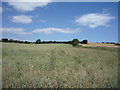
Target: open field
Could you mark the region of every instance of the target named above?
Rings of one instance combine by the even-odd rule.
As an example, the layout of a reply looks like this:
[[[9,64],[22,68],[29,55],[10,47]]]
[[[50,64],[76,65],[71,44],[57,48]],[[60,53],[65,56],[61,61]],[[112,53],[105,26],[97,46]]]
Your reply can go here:
[[[3,53],[2,60],[2,65],[3,69],[2,76],[3,74],[2,82],[3,88],[9,88],[7,87],[17,88],[21,87],[30,88],[50,87],[77,88],[110,88],[110,87],[114,88],[118,87],[118,55],[117,48],[112,47],[106,48],[108,49],[94,48],[87,48],[81,47],[77,48],[72,46],[73,45],[65,44],[27,44],[3,43],[2,50],[2,55]]]
[[[120,47],[120,46],[113,44],[100,43],[90,43],[86,44],[78,44],[82,46],[93,47]]]

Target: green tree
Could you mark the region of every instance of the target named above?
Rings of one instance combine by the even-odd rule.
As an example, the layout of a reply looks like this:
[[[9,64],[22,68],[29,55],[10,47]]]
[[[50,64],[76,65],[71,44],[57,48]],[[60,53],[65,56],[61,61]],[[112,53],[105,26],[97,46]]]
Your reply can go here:
[[[87,44],[88,42],[88,40],[83,40],[83,44]]]
[[[40,44],[41,42],[40,38],[39,40],[38,38],[36,41],[36,44]]]
[[[73,46],[77,46],[79,44],[79,40],[77,39],[73,39],[71,43]]]

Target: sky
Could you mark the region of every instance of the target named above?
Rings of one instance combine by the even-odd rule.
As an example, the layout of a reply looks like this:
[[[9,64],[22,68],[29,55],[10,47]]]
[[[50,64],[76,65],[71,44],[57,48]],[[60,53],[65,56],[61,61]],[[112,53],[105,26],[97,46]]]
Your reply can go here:
[[[53,40],[60,41],[67,41],[71,40],[75,38],[79,39],[81,41],[85,39],[86,39],[90,42],[118,42],[118,3],[116,2],[52,2],[48,0],[48,2],[2,2],[2,7],[0,7],[0,14],[2,14],[2,26],[0,30],[2,30],[2,37],[5,38],[20,40],[36,41],[36,39],[40,39],[43,41]]]

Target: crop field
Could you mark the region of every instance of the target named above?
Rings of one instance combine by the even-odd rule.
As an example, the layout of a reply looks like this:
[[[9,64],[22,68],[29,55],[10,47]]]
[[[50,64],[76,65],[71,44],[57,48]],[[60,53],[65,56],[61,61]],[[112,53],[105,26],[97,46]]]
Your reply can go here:
[[[73,47],[72,45],[68,44],[28,44],[8,43],[3,43],[2,46],[2,87],[5,88],[58,88],[56,87],[65,88],[117,88],[118,86],[118,48],[114,47],[94,48],[80,46],[78,47]]]
[[[120,47],[120,46],[113,44],[100,43],[90,43],[86,44],[78,44],[82,46],[93,47]]]

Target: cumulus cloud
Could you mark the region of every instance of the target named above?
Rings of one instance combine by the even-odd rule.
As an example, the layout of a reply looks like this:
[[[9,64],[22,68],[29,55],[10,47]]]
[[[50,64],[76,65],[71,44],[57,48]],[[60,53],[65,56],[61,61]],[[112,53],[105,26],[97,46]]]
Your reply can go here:
[[[3,34],[23,34],[21,35],[26,34],[24,35],[28,34],[32,34],[28,32],[24,32],[26,31],[22,28],[0,28],[0,32]]]
[[[73,33],[80,32],[82,30],[78,28],[77,29],[65,28],[41,28],[39,29],[33,30],[33,33],[40,33],[51,34],[56,32],[61,33]]]
[[[25,12],[28,11],[32,11],[36,9],[38,7],[44,7],[48,5],[48,3],[51,3],[53,1],[51,0],[4,0],[9,3],[7,4],[14,7],[13,8],[19,11]]]
[[[12,16],[12,17],[11,21],[16,23],[20,23],[27,24],[32,22],[32,16],[22,15],[18,15],[20,16]]]
[[[113,19],[115,19],[115,17],[114,17],[109,14],[106,14],[102,13],[104,14],[96,13],[89,13],[91,14],[86,14],[82,16],[81,16],[74,21],[79,25],[86,26],[90,28],[95,28],[99,26],[108,26],[108,22]]]

